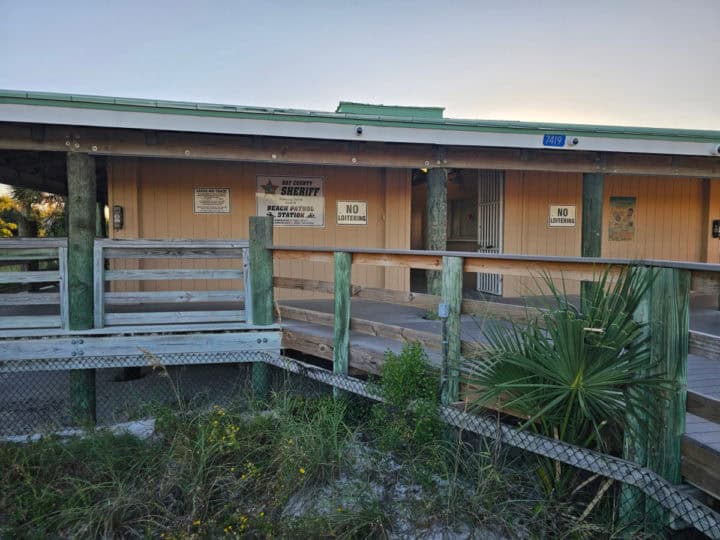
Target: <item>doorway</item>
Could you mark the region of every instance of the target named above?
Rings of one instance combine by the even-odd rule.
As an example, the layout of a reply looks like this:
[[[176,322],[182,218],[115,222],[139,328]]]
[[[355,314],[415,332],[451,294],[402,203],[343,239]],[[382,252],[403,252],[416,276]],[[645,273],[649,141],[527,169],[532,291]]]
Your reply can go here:
[[[477,252],[482,253],[488,253],[499,254],[503,252],[504,198],[504,172],[495,170],[479,170],[478,175],[478,226],[477,235],[478,241]],[[502,292],[502,275],[491,273],[477,273],[477,290],[481,293],[500,296]]]

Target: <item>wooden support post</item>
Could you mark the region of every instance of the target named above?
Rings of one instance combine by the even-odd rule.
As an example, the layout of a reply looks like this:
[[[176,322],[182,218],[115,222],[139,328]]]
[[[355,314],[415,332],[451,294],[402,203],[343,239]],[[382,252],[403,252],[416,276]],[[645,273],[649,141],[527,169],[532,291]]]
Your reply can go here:
[[[447,237],[447,170],[442,168],[429,169],[427,176],[427,217],[426,250],[446,251]],[[439,271],[427,271],[427,294],[441,295],[442,281]]]
[[[652,273],[653,283],[636,314],[637,321],[647,323],[646,334],[649,338],[650,355],[649,362],[652,369],[666,378],[671,388],[660,395],[652,394],[644,396],[647,410],[637,412],[644,417],[629,418],[628,422],[636,429],[627,432],[624,444],[624,457],[645,466],[658,473],[675,485],[681,483],[681,442],[685,427],[687,389],[690,271],[663,268],[647,269],[635,269],[639,272]],[[625,486],[621,494],[620,517],[624,523],[644,523],[657,525],[663,523],[668,519],[666,511],[654,501],[643,497],[636,489]]]
[[[93,252],[95,232],[96,188],[96,175],[94,158],[85,154],[67,153],[68,204],[68,279],[69,301],[69,326],[71,330],[83,330],[92,328],[94,320],[93,307]],[[70,387],[71,391],[72,414],[74,421],[84,424],[94,424],[96,420],[95,369],[71,371]]]
[[[347,376],[349,363],[349,341],[351,304],[350,300],[351,286],[351,264],[352,258],[350,253],[334,252],[334,336],[333,359],[333,371]],[[334,393],[337,398],[341,393],[335,388]]]
[[[600,257],[602,249],[602,227],[604,192],[604,175],[599,173],[584,173],[583,180],[582,219],[581,242],[581,257]],[[593,291],[593,282],[584,280],[581,284],[581,298],[588,299],[592,297]]]
[[[273,242],[273,220],[271,216],[251,216],[250,221],[249,251],[250,261],[250,280],[251,290],[246,302],[252,303],[252,323],[258,325],[269,325],[273,323],[274,296],[273,285],[273,258],[270,248]],[[271,383],[271,368],[263,362],[254,362],[252,368],[252,386],[255,397],[262,399],[267,399]]]
[[[444,332],[443,341],[447,340],[447,344],[444,348],[447,352],[447,358],[443,360],[443,365],[447,367],[444,371],[442,385],[442,402],[447,405],[459,400],[459,376],[461,344],[460,320],[462,299],[463,258],[444,256],[442,274],[442,300],[448,307],[448,316],[444,324]]]

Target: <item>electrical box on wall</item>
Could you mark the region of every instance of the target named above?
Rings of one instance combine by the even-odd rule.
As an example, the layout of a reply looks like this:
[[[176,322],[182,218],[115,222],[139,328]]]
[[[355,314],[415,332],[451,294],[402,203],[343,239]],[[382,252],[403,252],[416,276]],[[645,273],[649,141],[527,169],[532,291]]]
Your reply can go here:
[[[122,206],[117,205],[113,205],[112,210],[112,224],[114,230],[121,230],[124,225],[124,211]]]
[[[720,238],[720,220],[713,220],[712,225],[712,238]]]

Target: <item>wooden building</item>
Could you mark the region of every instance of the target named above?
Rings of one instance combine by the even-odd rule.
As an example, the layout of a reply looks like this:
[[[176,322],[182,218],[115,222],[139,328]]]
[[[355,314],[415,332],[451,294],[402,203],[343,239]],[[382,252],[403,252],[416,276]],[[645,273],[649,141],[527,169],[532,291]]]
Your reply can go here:
[[[335,113],[8,91],[0,93],[0,165],[6,182],[62,191],[64,178],[49,178],[41,164],[63,159],[66,152],[92,155],[98,171],[99,199],[110,208],[110,238],[248,238],[248,216],[270,211],[276,216],[275,243],[291,245],[411,249],[435,249],[566,256],[590,256],[720,262],[720,239],[713,235],[713,221],[720,219],[720,132],[448,119],[440,108],[378,106],[341,102]],[[407,290],[411,285],[410,270],[369,268],[354,273],[354,282],[374,287]],[[491,275],[469,275],[464,286],[488,293],[515,297],[526,292],[527,283]],[[275,272],[310,279],[330,280],[332,270],[321,264],[297,260]],[[204,282],[196,280],[188,286],[202,289]]]

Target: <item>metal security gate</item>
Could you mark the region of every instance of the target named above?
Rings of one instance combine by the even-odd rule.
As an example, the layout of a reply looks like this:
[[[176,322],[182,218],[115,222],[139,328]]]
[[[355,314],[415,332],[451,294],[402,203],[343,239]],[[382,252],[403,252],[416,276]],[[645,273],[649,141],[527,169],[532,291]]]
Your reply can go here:
[[[480,170],[478,176],[478,253],[502,253],[504,175],[503,171],[487,170]],[[477,290],[484,293],[495,295],[502,295],[502,274],[478,273],[477,278]]]

